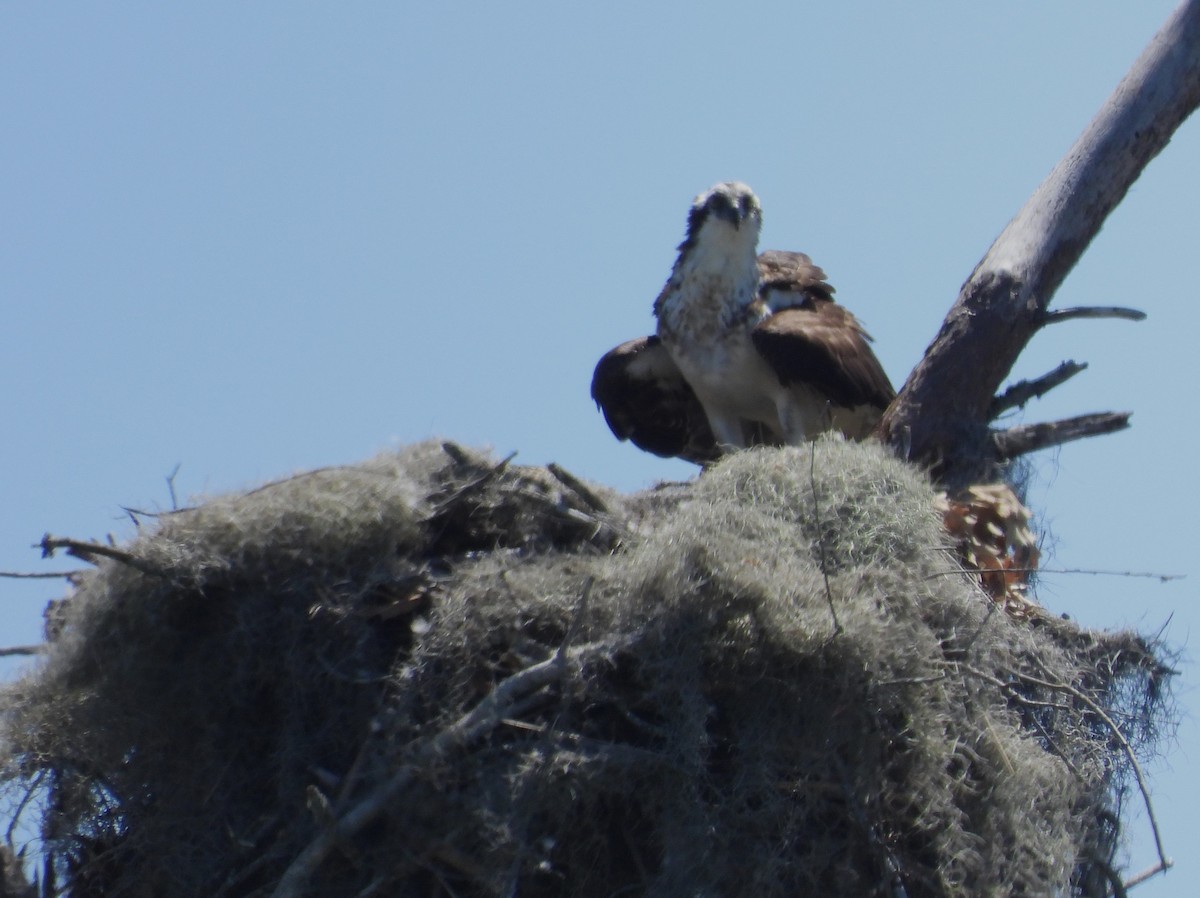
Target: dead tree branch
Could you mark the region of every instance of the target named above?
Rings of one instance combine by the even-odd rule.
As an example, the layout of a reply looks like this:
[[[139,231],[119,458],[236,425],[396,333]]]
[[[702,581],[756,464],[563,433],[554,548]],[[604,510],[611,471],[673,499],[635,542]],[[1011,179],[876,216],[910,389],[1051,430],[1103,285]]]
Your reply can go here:
[[[927,466],[943,484],[956,487],[987,473],[1000,460],[986,424],[995,393],[1033,334],[1046,323],[1051,297],[1141,172],[1200,102],[1200,0],[1185,0],[1153,39],[1080,138],[1004,230],[968,278],[935,339],[882,420],[878,433],[898,453]]]
[[[13,656],[31,656],[45,653],[47,647],[43,644],[36,645],[14,646],[0,648],[0,656],[4,657]]]
[[[1087,363],[1080,363],[1070,360],[1062,363],[1054,370],[1032,380],[1023,380],[1011,386],[1001,395],[995,398],[989,408],[988,421],[993,420],[1007,410],[1024,406],[1030,399],[1039,398],[1077,374],[1087,369]]]
[[[1069,419],[1018,426],[1001,431],[992,432],[993,458],[999,461],[1007,461],[1032,452],[1087,437],[1112,433],[1128,427],[1130,414],[1109,412],[1084,415]]]
[[[1142,321],[1147,317],[1146,313],[1136,309],[1125,307],[1076,307],[1067,309],[1047,311],[1042,317],[1043,326],[1069,320],[1082,319],[1110,319],[1114,318],[1131,321]]]
[[[22,572],[0,571],[0,578],[15,579],[65,579],[69,580],[80,575],[81,570],[76,570],[72,571],[52,572]]]
[[[102,557],[113,560],[152,576],[165,577],[165,572],[126,551],[105,544],[52,536],[48,532],[35,547],[42,550],[43,558],[52,558],[58,549],[65,550],[69,555],[94,565],[97,558]]]

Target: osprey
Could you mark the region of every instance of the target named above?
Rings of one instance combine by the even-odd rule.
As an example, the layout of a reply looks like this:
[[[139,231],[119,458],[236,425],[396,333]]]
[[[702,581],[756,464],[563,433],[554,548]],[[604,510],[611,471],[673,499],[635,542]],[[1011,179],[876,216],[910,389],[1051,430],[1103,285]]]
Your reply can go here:
[[[727,450],[760,444],[799,444],[836,429],[850,439],[866,438],[896,393],[869,345],[870,337],[851,313],[835,302],[823,271],[804,253],[771,251],[756,255],[762,215],[759,200],[745,183],[720,183],[695,199],[671,275],[654,304],[658,334],[629,341],[608,352],[596,366],[591,393],[615,435],[655,454],[708,463]]]

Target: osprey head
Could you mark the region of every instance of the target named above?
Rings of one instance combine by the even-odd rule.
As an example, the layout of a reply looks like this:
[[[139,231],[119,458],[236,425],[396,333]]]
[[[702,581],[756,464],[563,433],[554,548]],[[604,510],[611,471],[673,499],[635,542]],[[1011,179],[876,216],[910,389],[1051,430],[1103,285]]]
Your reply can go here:
[[[686,242],[694,242],[700,239],[700,232],[717,229],[739,231],[745,230],[745,236],[756,242],[762,219],[762,211],[758,198],[746,184],[739,182],[723,182],[698,195],[693,202],[689,216]]]

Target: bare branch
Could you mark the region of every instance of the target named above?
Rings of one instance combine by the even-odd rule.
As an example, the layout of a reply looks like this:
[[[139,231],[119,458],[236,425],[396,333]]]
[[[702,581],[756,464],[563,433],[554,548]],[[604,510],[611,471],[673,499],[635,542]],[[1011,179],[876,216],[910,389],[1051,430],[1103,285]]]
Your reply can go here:
[[[171,472],[166,478],[169,494],[171,501],[172,510],[178,510],[179,508],[175,487],[175,480],[181,467],[181,463],[177,463]]]
[[[33,547],[42,549],[44,559],[52,557],[58,549],[64,549],[69,555],[94,565],[97,557],[108,558],[152,576],[165,577],[165,572],[126,551],[100,543],[81,541],[68,538],[55,537],[48,533]]]
[[[1161,861],[1136,874],[1125,881],[1124,886],[1127,891],[1137,886],[1142,884],[1154,876],[1167,871],[1173,864],[1171,861],[1165,862]]]
[[[31,573],[0,571],[0,578],[19,579],[70,579],[79,575],[83,571],[79,570],[72,571]]]
[[[1132,746],[1120,728],[1097,702],[1080,690],[1068,683],[1044,680],[1013,670],[1012,674],[1028,682],[1070,695],[1085,706],[1101,720],[1120,746],[1133,772],[1143,800],[1162,870],[1170,868],[1174,862],[1165,854],[1158,823],[1151,800],[1150,792],[1143,771]],[[1051,676],[1050,672],[1042,665],[1042,675]]]
[[[1017,426],[992,434],[995,456],[998,460],[1006,461],[1031,452],[1083,438],[1112,433],[1129,427],[1130,412],[1120,413],[1107,412],[1084,415],[1059,421]]]
[[[556,463],[551,462],[546,465],[547,470],[558,480],[588,506],[591,511],[597,513],[608,513],[610,510],[606,502],[584,482]]]
[[[995,393],[1033,334],[1044,324],[1051,297],[1134,181],[1200,102],[1200,0],[1185,0],[1154,38],[1078,140],[997,239],[965,284],[935,339],[882,420],[877,433],[893,450],[928,466],[943,485],[958,486],[990,472],[1000,440],[992,440],[987,433],[988,414]]]
[[[1009,387],[1004,393],[993,400],[988,412],[988,421],[993,420],[1007,410],[1024,406],[1030,399],[1038,398],[1077,374],[1087,369],[1087,363],[1080,363],[1069,360],[1062,363],[1054,370],[1032,380],[1023,380]]]
[[[825,594],[833,625],[833,638],[842,634],[843,628],[838,618],[834,601],[832,594],[825,551],[825,541],[823,536],[818,536],[816,542],[821,570],[823,578]],[[818,534],[824,534],[824,528],[821,522],[819,497],[817,493],[815,475],[815,462],[816,442],[811,442],[809,446],[810,454],[809,481]]]
[[[1103,576],[1154,579],[1164,583],[1185,579],[1187,574],[1167,574],[1149,571],[1128,571],[1082,568],[1052,568],[1040,567],[1016,568],[1005,568],[1005,572],[1039,574],[1057,574]],[[961,567],[936,572],[925,576],[926,580],[943,577],[983,573],[983,569]]]
[[[42,654],[46,651],[46,647],[42,644],[35,645],[17,646],[0,648],[0,656],[29,656]]]
[[[1147,317],[1146,313],[1136,309],[1124,307],[1077,307],[1065,309],[1048,311],[1042,316],[1042,325],[1048,325],[1076,319],[1109,319],[1113,318],[1134,321],[1142,321]]]

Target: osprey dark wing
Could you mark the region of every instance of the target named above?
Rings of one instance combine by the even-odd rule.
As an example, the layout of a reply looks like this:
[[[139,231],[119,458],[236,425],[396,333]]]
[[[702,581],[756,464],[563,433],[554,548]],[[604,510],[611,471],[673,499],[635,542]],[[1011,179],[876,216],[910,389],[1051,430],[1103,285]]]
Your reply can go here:
[[[591,386],[591,396],[604,415],[609,427],[619,440],[629,440],[641,449],[662,457],[678,457],[699,464],[715,461],[720,454],[702,406],[657,336],[648,336],[627,341],[605,354],[596,365]]]
[[[804,253],[768,251],[759,256],[761,279],[758,297],[774,312],[755,327],[750,334],[755,347],[778,376],[781,383],[807,385],[822,394],[832,405],[850,408],[868,406],[884,410],[897,394],[870,346],[871,338],[852,313],[832,299],[833,289],[825,280],[824,272]]]

